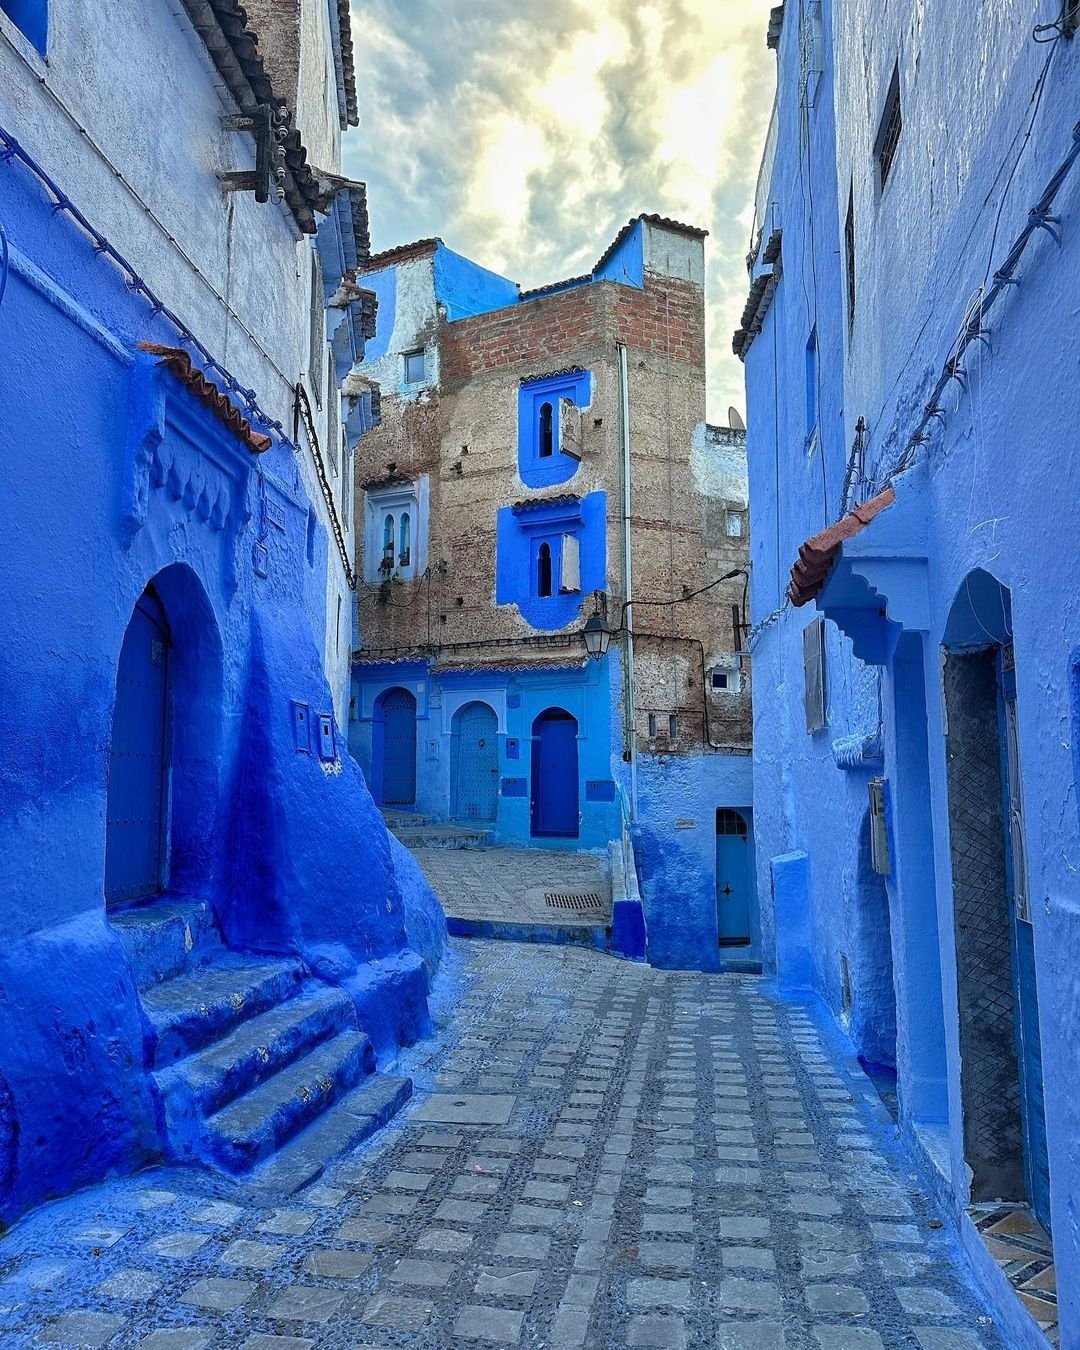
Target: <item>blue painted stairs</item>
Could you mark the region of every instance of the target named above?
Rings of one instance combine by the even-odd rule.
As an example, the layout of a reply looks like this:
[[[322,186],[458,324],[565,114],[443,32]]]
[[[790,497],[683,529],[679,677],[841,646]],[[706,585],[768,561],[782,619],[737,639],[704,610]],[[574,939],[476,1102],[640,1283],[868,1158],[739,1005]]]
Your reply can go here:
[[[136,975],[144,1023],[144,1050],[171,1160],[208,1163],[229,1174],[252,1174],[265,1187],[290,1193],[320,1173],[327,1162],[379,1128],[411,1095],[411,1080],[376,1074],[375,1053],[347,993],[312,976],[300,959],[235,952],[226,947],[208,903],[162,900],[111,915]]]

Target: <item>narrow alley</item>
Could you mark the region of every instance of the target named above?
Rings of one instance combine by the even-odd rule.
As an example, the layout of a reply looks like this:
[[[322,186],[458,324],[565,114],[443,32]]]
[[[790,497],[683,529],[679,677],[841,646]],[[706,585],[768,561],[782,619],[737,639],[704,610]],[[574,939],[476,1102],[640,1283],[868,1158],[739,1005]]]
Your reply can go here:
[[[581,949],[455,939],[435,1012],[440,1034],[405,1055],[415,1097],[385,1131],[280,1207],[270,1197],[190,1171],[147,1172],[44,1207],[10,1234],[1,1255],[0,1338],[11,1349],[45,1344],[138,1346],[148,1350],[291,1350],[352,1346],[719,1346],[727,1350],[992,1350],[1004,1346],[978,1304],[933,1202],[901,1161],[893,1124],[867,1077],[802,1005],[776,1000],[757,977],[660,971]]]

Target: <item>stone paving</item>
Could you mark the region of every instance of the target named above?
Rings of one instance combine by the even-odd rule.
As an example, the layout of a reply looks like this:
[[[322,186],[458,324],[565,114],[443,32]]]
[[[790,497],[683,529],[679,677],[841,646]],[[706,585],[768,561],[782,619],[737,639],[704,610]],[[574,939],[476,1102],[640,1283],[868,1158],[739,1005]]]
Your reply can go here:
[[[772,999],[755,977],[662,972],[579,948],[457,941],[437,1001],[440,1035],[408,1054],[417,1096],[386,1131],[280,1207],[190,1172],[157,1170],[48,1206],[0,1240],[0,1345],[138,1346],[148,1350],[310,1350],[314,1347],[721,1347],[725,1350],[1004,1350],[965,1276],[955,1244],[897,1151],[894,1126],[871,1085],[802,1007]]]
[[[470,849],[416,848],[412,850],[449,917],[471,921],[536,925],[570,924],[602,926],[611,922],[611,888],[606,855],[534,849],[487,848]],[[584,912],[550,907],[545,901],[546,892],[593,893],[599,897],[599,904]]]

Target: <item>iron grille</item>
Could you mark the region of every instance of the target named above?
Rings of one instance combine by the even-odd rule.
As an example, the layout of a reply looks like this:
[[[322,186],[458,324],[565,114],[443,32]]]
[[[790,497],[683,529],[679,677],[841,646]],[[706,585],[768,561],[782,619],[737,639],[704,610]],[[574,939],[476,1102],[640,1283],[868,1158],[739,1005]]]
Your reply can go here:
[[[855,313],[856,293],[855,266],[855,243],[853,186],[849,193],[849,200],[844,230],[847,289],[847,314],[849,329],[853,326]]]
[[[737,812],[728,808],[719,808],[716,813],[716,834],[721,835],[735,835],[746,839],[748,834],[748,828],[746,820]]]
[[[544,896],[546,905],[552,908],[576,912],[582,912],[603,908],[601,898],[598,893],[546,892]]]
[[[870,780],[868,786],[870,807],[871,843],[871,856],[873,871],[880,875],[886,876],[891,873],[891,863],[888,839],[885,797],[885,782],[883,778],[875,777]]]
[[[883,189],[889,175],[902,129],[899,70],[897,65],[894,69],[875,143],[875,154],[879,170],[879,187]]]

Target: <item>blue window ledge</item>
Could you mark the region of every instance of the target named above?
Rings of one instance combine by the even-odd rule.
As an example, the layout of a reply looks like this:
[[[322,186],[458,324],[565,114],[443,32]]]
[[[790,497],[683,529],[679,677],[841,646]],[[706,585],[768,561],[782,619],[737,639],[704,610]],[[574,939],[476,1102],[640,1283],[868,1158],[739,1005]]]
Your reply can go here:
[[[600,490],[581,498],[566,496],[502,508],[497,516],[496,603],[516,605],[530,626],[541,631],[557,631],[580,619],[582,606],[590,592],[606,588],[606,494]],[[551,557],[552,595],[537,595],[538,553],[542,544],[547,543]],[[564,589],[560,582],[566,579],[564,552],[568,535],[577,541],[578,584],[575,589]]]

